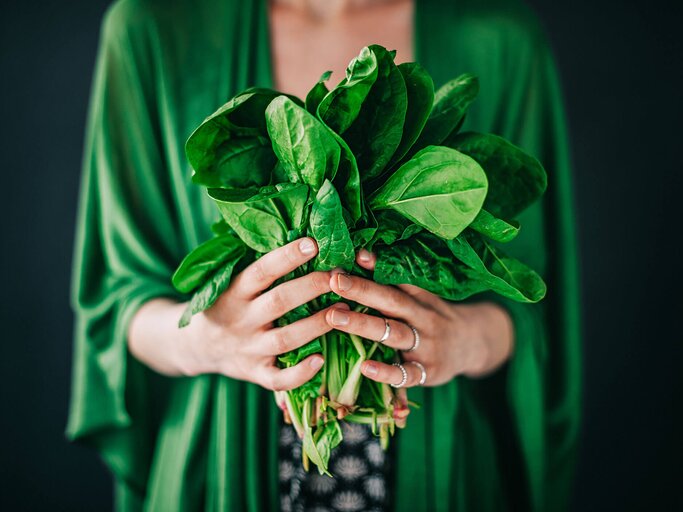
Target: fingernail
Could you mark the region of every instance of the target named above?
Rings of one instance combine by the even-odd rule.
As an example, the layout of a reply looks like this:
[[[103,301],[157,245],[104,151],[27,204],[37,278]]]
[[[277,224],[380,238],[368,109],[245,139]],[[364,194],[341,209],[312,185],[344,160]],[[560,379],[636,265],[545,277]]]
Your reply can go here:
[[[343,291],[346,291],[350,289],[352,285],[352,281],[351,280],[346,274],[340,273],[338,274],[337,275],[337,281],[339,289]]]
[[[378,372],[378,368],[376,364],[372,362],[366,362],[363,366],[362,370],[363,374],[367,375],[368,376],[376,376]]]
[[[372,260],[372,256],[370,252],[364,249],[361,249],[358,254],[358,259],[359,261],[364,263],[368,263]]]
[[[313,241],[309,238],[305,238],[299,242],[299,248],[301,252],[305,255],[309,255],[313,253],[315,250],[315,245]]]
[[[343,325],[347,325],[349,322],[349,315],[344,311],[339,309],[335,309],[331,314],[331,320],[333,324],[342,326]]]
[[[320,369],[323,365],[324,361],[322,357],[313,357],[309,362],[310,367],[316,370]]]

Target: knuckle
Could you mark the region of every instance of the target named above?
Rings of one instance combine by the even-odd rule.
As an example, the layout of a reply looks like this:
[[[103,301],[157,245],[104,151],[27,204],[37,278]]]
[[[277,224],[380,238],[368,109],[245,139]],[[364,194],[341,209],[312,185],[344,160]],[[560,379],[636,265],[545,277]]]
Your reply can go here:
[[[328,292],[331,290],[329,282],[329,274],[326,272],[315,272],[310,274],[311,278],[311,283],[314,289],[320,294]]]
[[[284,311],[284,299],[281,292],[278,288],[275,288],[266,295],[266,302],[265,306],[268,312],[278,315]]]
[[[284,247],[284,255],[288,262],[292,264],[298,264],[301,260],[300,252],[298,249],[297,242],[292,242]]]
[[[250,273],[249,278],[254,281],[258,283],[262,283],[266,282],[268,277],[265,270],[263,260],[259,259],[252,264],[250,268]]]
[[[290,350],[289,345],[288,339],[285,332],[282,328],[278,328],[273,331],[272,338],[272,345],[273,353],[278,355],[286,353]]]

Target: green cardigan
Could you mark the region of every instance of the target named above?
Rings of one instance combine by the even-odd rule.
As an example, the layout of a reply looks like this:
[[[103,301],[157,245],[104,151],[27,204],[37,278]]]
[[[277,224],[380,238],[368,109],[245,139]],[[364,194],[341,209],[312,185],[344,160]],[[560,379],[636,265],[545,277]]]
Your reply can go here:
[[[189,378],[166,378],[155,374],[131,357],[126,346],[126,328],[139,305],[156,296],[180,298],[169,283],[173,270],[188,251],[211,236],[208,225],[219,216],[201,187],[193,186],[182,146],[194,127],[235,93],[249,86],[271,86],[272,78],[265,0],[119,0],[109,10],[104,19],[88,119],[73,272],[73,305],[76,315],[72,398],[67,437],[95,446],[115,476],[117,510],[208,511],[274,510],[278,509],[276,436],[281,418],[269,391],[215,374]],[[397,511],[562,510],[568,499],[577,444],[580,402],[580,351],[576,253],[566,127],[555,63],[538,22],[525,7],[513,0],[417,0],[415,14],[415,55],[439,85],[465,71],[481,78],[481,94],[471,109],[465,128],[501,134],[537,156],[547,168],[549,183],[545,199],[521,215],[522,231],[509,250],[544,275],[549,293],[541,304],[523,305],[501,300],[513,317],[517,345],[508,365],[489,378],[474,380],[460,377],[441,387],[410,389],[410,397],[424,405],[409,416],[408,427],[396,435],[397,470],[393,486]]]

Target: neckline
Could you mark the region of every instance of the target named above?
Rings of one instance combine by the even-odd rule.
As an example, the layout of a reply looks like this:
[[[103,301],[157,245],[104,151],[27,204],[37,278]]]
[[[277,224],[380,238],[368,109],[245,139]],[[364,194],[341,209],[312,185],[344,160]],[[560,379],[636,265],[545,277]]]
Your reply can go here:
[[[257,0],[257,14],[263,35],[262,39],[264,46],[264,57],[268,60],[265,66],[266,78],[268,83],[268,87],[275,89],[275,63],[272,48],[273,42],[270,28],[269,7],[269,0]],[[419,27],[419,21],[421,18],[421,4],[426,0],[412,0],[413,5],[411,14],[412,32],[412,62],[422,62],[420,38],[422,33]],[[368,41],[367,45],[373,44],[373,41]],[[359,47],[358,51],[362,50]]]

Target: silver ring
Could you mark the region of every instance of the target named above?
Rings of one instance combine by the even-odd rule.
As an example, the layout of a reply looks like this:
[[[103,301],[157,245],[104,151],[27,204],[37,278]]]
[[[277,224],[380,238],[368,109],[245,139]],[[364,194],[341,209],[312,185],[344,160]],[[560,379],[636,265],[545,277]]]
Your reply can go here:
[[[397,388],[401,388],[405,386],[407,382],[408,378],[407,370],[405,368],[401,363],[393,363],[393,365],[398,367],[401,370],[402,374],[402,379],[400,383],[396,384],[390,384],[392,387]]]
[[[384,319],[385,325],[385,329],[384,333],[380,339],[379,338],[378,343],[384,343],[389,337],[391,333],[391,328],[388,320],[386,318]]]
[[[420,362],[416,361],[408,361],[411,363],[416,366],[417,366],[421,373],[421,376],[418,385],[422,386],[425,384],[427,377],[427,373],[425,368]]]
[[[415,351],[419,347],[421,340],[419,333],[415,327],[411,326],[409,326],[412,331],[414,335],[414,341],[412,347],[406,350],[403,351],[405,352],[411,352]]]

